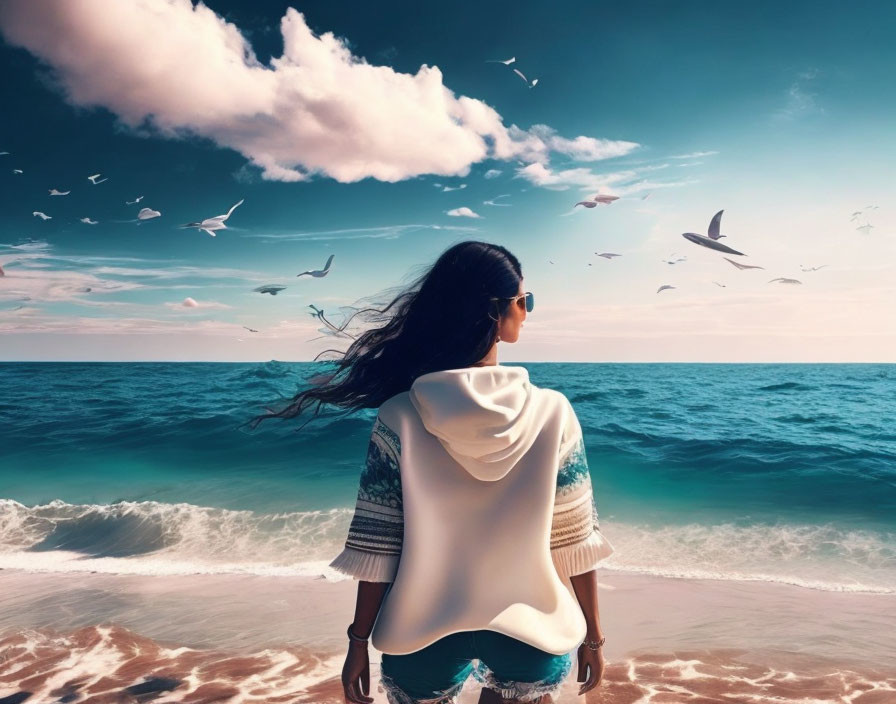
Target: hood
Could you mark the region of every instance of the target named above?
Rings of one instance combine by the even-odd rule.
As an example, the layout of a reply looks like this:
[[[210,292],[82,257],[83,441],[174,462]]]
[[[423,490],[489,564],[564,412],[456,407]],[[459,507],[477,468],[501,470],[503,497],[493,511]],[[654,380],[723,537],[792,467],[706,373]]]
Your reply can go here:
[[[426,429],[439,439],[446,451],[472,475],[480,480],[495,481],[506,475],[533,443],[538,431],[534,426],[534,388],[524,367],[488,365],[439,371],[421,375],[411,385],[409,396]]]

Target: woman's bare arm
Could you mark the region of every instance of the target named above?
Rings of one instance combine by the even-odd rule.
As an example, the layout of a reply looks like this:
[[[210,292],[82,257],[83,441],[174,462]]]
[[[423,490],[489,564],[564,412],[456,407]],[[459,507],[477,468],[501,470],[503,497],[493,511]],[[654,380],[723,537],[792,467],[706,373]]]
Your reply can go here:
[[[391,586],[391,582],[372,582],[359,580],[354,619],[352,626],[352,632],[362,638],[367,638],[372,630],[387,590]]]
[[[569,577],[586,620],[587,628],[586,639],[600,640],[603,636],[601,629],[599,615],[597,581],[596,570],[593,569],[587,572]]]

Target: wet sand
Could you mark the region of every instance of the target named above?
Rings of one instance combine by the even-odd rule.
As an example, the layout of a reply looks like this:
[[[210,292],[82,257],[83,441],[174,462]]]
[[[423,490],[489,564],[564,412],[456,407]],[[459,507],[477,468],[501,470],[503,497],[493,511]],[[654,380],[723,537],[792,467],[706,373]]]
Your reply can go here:
[[[344,627],[352,618],[356,587],[354,581],[242,575],[205,575],[170,577],[92,574],[40,574],[0,570],[0,704],[11,702],[343,702],[340,675],[345,653]],[[891,596],[823,592],[779,584],[670,579],[601,571],[599,596],[607,665],[601,686],[584,696],[576,697],[575,667],[565,683],[557,702],[647,703],[773,702],[877,704],[896,702],[896,599]],[[380,653],[371,647],[371,695],[381,704],[387,700],[378,687]],[[458,704],[474,704],[478,699],[478,684],[470,678]]]

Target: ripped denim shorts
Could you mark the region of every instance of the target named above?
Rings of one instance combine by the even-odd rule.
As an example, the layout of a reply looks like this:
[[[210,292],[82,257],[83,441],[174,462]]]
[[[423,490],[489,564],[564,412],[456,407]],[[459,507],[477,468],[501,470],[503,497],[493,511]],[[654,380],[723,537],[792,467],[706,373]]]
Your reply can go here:
[[[572,668],[573,653],[558,655],[541,650],[519,640],[491,630],[475,630],[450,634],[413,653],[401,655],[382,654],[380,685],[379,691],[385,691],[389,704],[453,704],[470,674],[485,686],[498,692],[505,698],[515,698],[521,701],[536,701],[543,694],[556,692]]]

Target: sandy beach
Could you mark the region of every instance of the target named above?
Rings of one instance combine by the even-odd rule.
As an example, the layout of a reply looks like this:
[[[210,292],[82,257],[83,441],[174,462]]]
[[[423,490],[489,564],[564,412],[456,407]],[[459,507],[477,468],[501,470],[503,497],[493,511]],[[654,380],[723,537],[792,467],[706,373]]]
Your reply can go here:
[[[355,582],[315,578],[204,575],[153,577],[99,574],[39,574],[7,569],[0,572],[3,608],[0,620],[0,702],[45,701],[112,702],[313,702],[323,704],[343,701],[339,676],[345,653],[343,632],[354,611]],[[599,571],[601,623],[607,636],[605,673],[600,687],[579,697],[573,671],[565,682],[559,702],[655,703],[664,702],[794,702],[872,704],[896,701],[896,610],[893,596],[832,593],[779,584],[665,578]],[[379,704],[387,701],[379,687],[380,653],[371,647],[371,694]],[[460,704],[476,703],[479,686],[471,677],[458,700]]]

